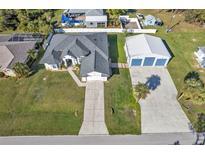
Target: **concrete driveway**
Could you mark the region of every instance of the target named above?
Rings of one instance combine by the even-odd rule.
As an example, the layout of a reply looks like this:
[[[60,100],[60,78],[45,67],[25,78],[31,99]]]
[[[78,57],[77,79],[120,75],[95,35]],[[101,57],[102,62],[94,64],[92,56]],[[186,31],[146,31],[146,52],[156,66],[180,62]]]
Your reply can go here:
[[[149,86],[151,92],[145,100],[140,100],[141,112],[141,119],[142,133],[162,133],[185,132],[190,132],[189,125],[189,121],[176,98],[177,96],[177,92],[176,88],[168,71],[166,68],[143,67],[135,67],[130,69],[131,79],[133,85],[136,85],[138,81],[145,83]]]
[[[84,110],[84,116],[83,123],[80,130],[79,135],[107,135],[109,134],[107,128],[105,124],[104,109],[104,85],[103,81],[88,81],[86,85],[85,99]]]

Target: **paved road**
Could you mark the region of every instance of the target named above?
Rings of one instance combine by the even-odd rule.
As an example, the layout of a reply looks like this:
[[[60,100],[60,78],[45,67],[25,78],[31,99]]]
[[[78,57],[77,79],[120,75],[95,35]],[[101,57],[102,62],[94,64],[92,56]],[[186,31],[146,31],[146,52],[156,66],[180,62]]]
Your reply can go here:
[[[140,145],[165,145],[174,144],[174,142],[179,141],[179,144],[194,144],[196,141],[196,136],[195,136],[191,133],[168,133],[160,134],[154,133],[156,134],[144,134],[136,136],[137,135],[125,135],[105,136],[94,136],[96,135],[90,136],[43,136],[45,137],[40,136],[36,136],[8,137],[0,137],[0,144],[7,145],[7,144],[11,145],[15,144],[22,145],[28,145],[30,144],[35,145],[39,145],[43,144],[50,145],[50,144],[55,145],[62,145],[60,144],[67,145],[84,145],[82,144],[89,145]]]
[[[83,123],[80,130],[79,135],[107,135],[109,134],[107,128],[105,124],[104,109],[104,85],[103,81],[87,81],[85,96],[84,113],[84,118]]]
[[[176,98],[177,98],[177,91],[169,73],[166,68],[146,67],[136,67],[130,69],[130,72],[133,86],[136,85],[138,81],[145,83],[150,87],[150,93],[145,100],[141,100],[139,101],[141,108],[141,119],[142,133],[163,133],[186,132],[190,132],[189,126],[190,122],[189,121]]]

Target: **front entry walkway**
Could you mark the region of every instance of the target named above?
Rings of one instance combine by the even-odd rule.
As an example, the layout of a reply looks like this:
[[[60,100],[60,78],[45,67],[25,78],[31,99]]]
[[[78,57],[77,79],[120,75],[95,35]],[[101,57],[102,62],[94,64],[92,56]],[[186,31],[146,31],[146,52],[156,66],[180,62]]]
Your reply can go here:
[[[129,68],[127,63],[111,63],[111,67],[114,68]]]
[[[72,68],[73,67],[70,67],[66,69],[68,70],[68,71],[71,76],[78,86],[79,87],[85,87],[86,85],[86,83],[81,82],[73,71]]]
[[[86,87],[85,97],[84,112],[84,118],[83,123],[80,130],[79,135],[107,135],[109,134],[107,128],[105,124],[104,107],[104,85],[103,81],[88,81]]]

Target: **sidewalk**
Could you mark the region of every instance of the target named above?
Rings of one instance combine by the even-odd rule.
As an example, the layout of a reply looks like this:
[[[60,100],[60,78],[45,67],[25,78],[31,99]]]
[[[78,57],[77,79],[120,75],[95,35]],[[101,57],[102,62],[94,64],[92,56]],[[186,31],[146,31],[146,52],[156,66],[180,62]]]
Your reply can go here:
[[[114,68],[129,68],[128,65],[129,64],[123,63],[111,63],[111,67]]]

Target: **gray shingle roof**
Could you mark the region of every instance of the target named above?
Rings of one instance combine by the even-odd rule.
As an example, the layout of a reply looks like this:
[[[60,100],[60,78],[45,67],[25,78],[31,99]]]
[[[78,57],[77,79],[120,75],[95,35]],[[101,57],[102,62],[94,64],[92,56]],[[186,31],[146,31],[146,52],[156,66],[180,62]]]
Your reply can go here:
[[[3,42],[8,41],[11,37],[11,35],[0,35],[0,42]]]
[[[105,76],[110,74],[109,62],[108,57],[108,45],[107,34],[105,33],[84,33],[82,34],[57,34],[53,35],[51,42],[50,40],[50,45],[48,46],[44,56],[40,62],[42,64],[46,63],[51,64],[59,64],[65,55],[69,55],[73,56],[77,58],[83,57],[82,59],[81,68],[81,75],[84,76],[93,71],[102,72]]]
[[[12,68],[14,63],[19,62],[24,63],[26,60],[28,55],[27,53],[29,49],[33,49],[35,47],[35,43],[37,42],[33,41],[27,41],[29,42],[25,41],[27,42],[0,42],[0,45],[1,49],[6,47],[8,50],[4,50],[5,53],[2,53],[2,50],[1,53],[5,55],[4,56],[0,56],[0,61],[4,61],[8,63],[7,64],[6,68]],[[13,55],[14,56],[11,56],[9,53],[8,55],[8,51]],[[7,62],[10,61],[9,63]],[[7,55],[6,53],[7,51]],[[12,59],[10,58],[12,57]]]

